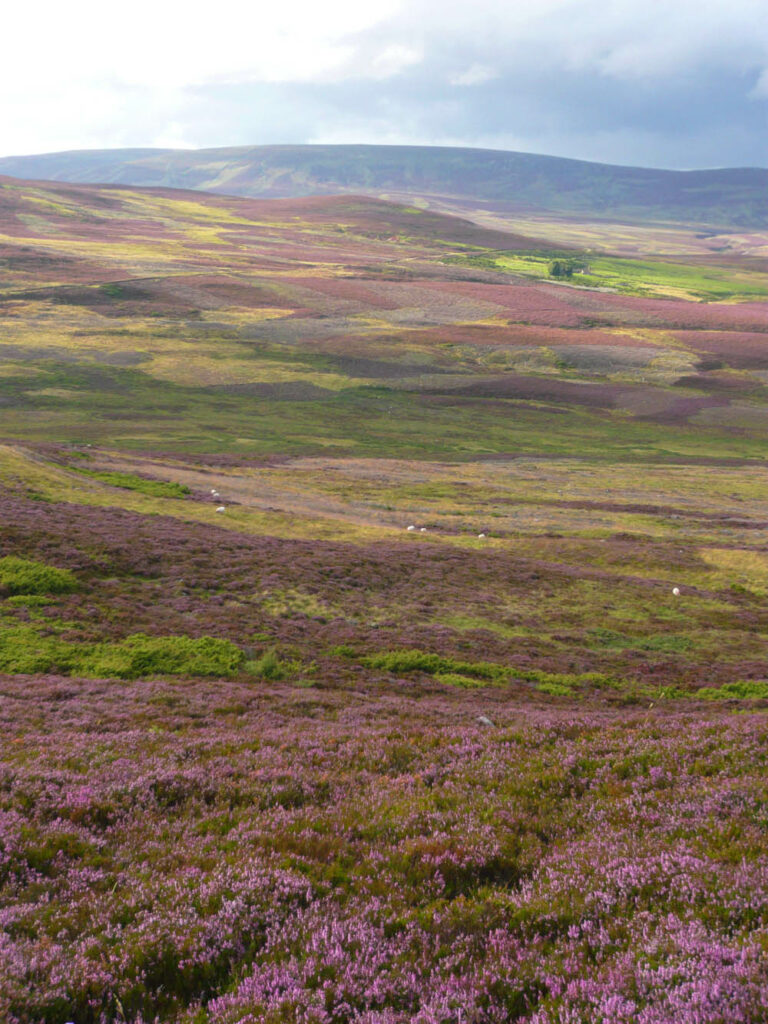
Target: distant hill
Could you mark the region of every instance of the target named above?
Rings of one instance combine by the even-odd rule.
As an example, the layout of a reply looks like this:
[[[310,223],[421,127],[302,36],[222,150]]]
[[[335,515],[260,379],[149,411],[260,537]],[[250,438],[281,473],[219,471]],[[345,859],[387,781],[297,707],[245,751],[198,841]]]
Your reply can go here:
[[[768,170],[756,168],[674,171],[618,166],[523,153],[462,148],[353,145],[285,145],[193,150],[151,149],[93,150],[0,158],[0,173],[30,179],[195,189],[244,196],[270,198],[353,193],[401,199],[410,196],[427,203],[448,199],[477,202],[488,209],[541,211],[599,219],[621,218],[637,222],[694,224],[716,228],[761,229],[768,227]]]

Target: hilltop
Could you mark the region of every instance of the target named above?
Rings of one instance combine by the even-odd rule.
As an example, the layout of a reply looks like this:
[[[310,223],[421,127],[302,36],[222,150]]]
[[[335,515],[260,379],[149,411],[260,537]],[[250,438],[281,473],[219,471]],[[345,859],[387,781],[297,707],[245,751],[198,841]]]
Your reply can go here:
[[[382,198],[417,199],[426,205],[445,204],[456,210],[472,209],[483,214],[542,213],[598,219],[621,219],[641,223],[683,223],[719,228],[760,229],[768,226],[768,170],[756,168],[680,171],[626,167],[525,153],[463,148],[359,145],[277,145],[194,150],[136,149],[79,151],[0,158],[0,173],[25,178],[88,183],[109,183],[194,189],[253,197],[292,197],[316,194],[366,194]]]

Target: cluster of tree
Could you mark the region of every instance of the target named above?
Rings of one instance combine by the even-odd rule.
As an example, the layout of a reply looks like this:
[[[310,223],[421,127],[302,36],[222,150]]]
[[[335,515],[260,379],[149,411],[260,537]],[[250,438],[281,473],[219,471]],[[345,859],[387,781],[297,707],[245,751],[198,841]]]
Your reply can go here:
[[[556,278],[571,278],[575,272],[584,273],[589,271],[588,266],[582,261],[570,259],[554,259],[549,263],[548,268],[549,276]]]

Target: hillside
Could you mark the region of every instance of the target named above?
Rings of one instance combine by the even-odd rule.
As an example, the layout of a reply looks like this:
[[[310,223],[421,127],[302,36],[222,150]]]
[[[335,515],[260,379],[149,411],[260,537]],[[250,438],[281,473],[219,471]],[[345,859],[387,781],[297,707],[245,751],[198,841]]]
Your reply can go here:
[[[0,180],[0,1021],[22,1024],[238,1024],[285,1021],[385,1024],[764,1022],[767,942],[768,616],[768,278],[764,259],[699,250],[687,257],[590,253],[374,197],[243,198],[161,188]]]
[[[300,145],[243,147],[192,151],[143,149],[80,151],[0,158],[0,173],[25,178],[91,183],[113,183],[195,189],[254,197],[291,197],[315,194],[359,193],[383,197],[416,197],[423,202],[448,201],[477,204],[495,212],[534,211],[599,219],[622,219],[643,223],[684,223],[718,228],[761,229],[768,227],[768,170],[753,168],[689,171],[684,172],[617,166],[523,153],[460,148],[346,145]]]
[[[0,432],[30,438],[109,439],[118,446],[230,451],[317,453],[329,446],[361,454],[453,457],[472,452],[598,453],[631,443],[641,452],[697,451],[705,429],[719,454],[759,452],[767,431],[763,374],[767,286],[762,264],[724,257],[699,257],[689,262],[612,258],[550,248],[545,242],[485,229],[463,220],[370,198],[344,197],[250,200],[174,191],[29,183],[8,179],[0,185],[0,256],[6,269],[0,289],[0,352],[10,369],[0,381]],[[554,257],[579,269],[570,279],[555,281],[548,272]],[[551,408],[560,409],[558,436],[551,433]],[[256,409],[260,420],[256,436],[249,424]]]

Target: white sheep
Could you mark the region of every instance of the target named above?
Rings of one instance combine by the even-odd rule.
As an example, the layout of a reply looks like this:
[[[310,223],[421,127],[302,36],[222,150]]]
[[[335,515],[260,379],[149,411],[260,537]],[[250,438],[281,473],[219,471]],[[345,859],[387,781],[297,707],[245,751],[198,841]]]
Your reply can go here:
[[[425,533],[427,532],[426,528],[422,527],[419,532],[421,533]]]
[[[215,509],[217,513],[223,513],[227,510],[225,506],[219,506]]]
[[[478,539],[484,539],[486,538],[486,534],[485,533],[481,533],[479,534],[478,535]]]
[[[681,591],[680,591],[679,587],[675,587],[672,589],[672,593],[675,597],[680,596]]]
[[[416,530],[416,526],[414,525],[410,525],[406,528],[408,532],[412,532]]]

